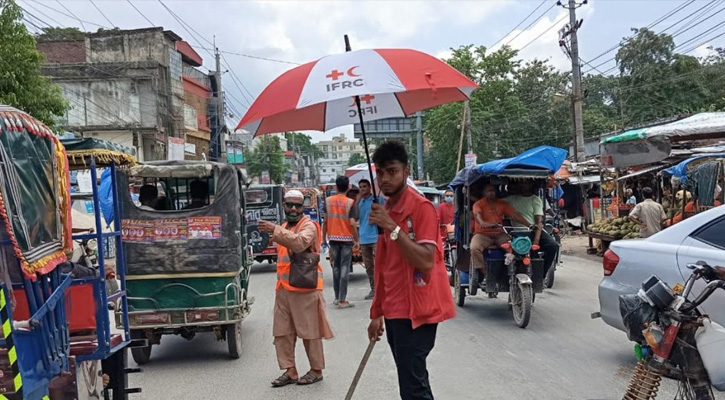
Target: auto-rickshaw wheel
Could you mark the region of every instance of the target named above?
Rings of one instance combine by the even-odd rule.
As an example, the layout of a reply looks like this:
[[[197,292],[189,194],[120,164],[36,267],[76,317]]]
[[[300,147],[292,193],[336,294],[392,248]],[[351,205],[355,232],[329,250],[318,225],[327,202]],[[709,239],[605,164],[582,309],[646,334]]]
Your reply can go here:
[[[242,322],[238,321],[237,323],[225,325],[226,333],[226,338],[229,352],[230,356],[234,359],[240,359],[242,352]]]
[[[131,352],[133,360],[135,361],[137,365],[143,365],[149,362],[151,354],[152,349],[152,345],[148,344],[147,346],[139,347],[132,347]],[[146,338],[144,330],[131,330],[131,339],[144,339]]]
[[[137,365],[143,365],[149,362],[151,354],[152,345],[141,347],[135,347],[131,349],[132,356]]]
[[[526,328],[530,321],[533,298],[532,299],[533,291],[531,285],[520,283],[522,282],[517,282],[517,284],[512,286],[511,300],[513,316],[516,323],[520,328]]]
[[[466,293],[464,288],[461,287],[460,278],[460,273],[456,268],[453,272],[454,278],[454,300],[459,307],[463,307],[465,300]]]

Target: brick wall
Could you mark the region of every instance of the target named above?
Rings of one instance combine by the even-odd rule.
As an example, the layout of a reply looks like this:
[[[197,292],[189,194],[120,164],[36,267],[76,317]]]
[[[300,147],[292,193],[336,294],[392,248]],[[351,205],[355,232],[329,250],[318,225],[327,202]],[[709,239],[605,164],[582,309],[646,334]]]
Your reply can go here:
[[[41,52],[45,54],[45,63],[82,63],[86,61],[85,46],[85,41],[50,41],[48,42],[38,42],[36,47]]]
[[[185,90],[185,103],[194,108],[197,114],[198,128],[201,131],[209,132],[211,131],[207,109],[208,111],[208,98],[198,95],[188,90]]]

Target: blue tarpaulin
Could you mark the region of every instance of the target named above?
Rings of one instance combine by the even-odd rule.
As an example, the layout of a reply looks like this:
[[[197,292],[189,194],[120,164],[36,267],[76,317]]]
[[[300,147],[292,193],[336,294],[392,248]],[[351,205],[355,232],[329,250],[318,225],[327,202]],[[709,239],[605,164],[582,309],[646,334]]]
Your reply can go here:
[[[101,183],[99,189],[99,201],[101,210],[107,225],[110,225],[114,218],[114,209],[112,185],[111,168],[105,168],[101,177]]]
[[[682,184],[687,184],[687,166],[694,161],[699,160],[705,158],[725,158],[725,153],[717,153],[715,154],[709,154],[692,157],[687,159],[683,161],[678,164],[664,170],[663,174],[679,178]]]
[[[504,159],[491,161],[477,166],[476,171],[481,174],[485,174],[494,175],[503,173],[507,169],[517,168],[526,169],[537,169],[546,170],[554,172],[559,170],[567,155],[567,150],[549,146],[540,146],[535,148],[528,150],[515,157]]]
[[[491,161],[474,167],[467,167],[459,171],[449,186],[455,188],[470,183],[483,175],[503,175],[507,172],[532,170],[553,172],[558,171],[566,158],[567,154],[567,150],[549,146],[541,146],[528,150],[515,157]]]

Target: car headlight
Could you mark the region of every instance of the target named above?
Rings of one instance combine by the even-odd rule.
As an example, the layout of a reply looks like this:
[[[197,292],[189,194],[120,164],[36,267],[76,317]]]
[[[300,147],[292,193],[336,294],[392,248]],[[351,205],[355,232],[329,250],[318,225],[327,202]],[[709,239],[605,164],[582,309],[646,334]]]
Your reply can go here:
[[[523,237],[517,237],[513,239],[511,245],[512,245],[512,249],[516,254],[521,255],[527,255],[531,251],[532,245],[531,239],[528,237],[521,236]]]

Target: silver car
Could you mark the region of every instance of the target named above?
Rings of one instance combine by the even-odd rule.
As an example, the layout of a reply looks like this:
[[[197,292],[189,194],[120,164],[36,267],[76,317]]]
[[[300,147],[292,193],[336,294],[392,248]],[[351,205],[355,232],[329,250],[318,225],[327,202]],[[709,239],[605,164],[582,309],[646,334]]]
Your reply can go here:
[[[600,313],[603,320],[609,325],[621,330],[624,328],[619,309],[619,295],[636,293],[646,279],[653,275],[657,276],[673,288],[677,283],[684,284],[690,273],[685,265],[702,260],[713,266],[725,266],[725,206],[720,206],[691,217],[646,239],[621,240],[612,242],[603,259],[604,277],[599,286]],[[702,305],[702,309],[721,325],[725,325],[725,291],[717,291]],[[704,281],[698,281],[693,289],[691,297],[697,296],[705,285]]]

